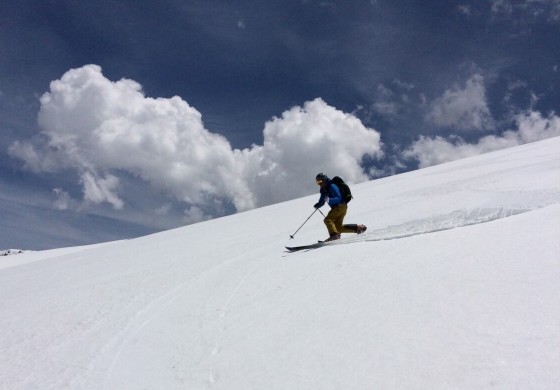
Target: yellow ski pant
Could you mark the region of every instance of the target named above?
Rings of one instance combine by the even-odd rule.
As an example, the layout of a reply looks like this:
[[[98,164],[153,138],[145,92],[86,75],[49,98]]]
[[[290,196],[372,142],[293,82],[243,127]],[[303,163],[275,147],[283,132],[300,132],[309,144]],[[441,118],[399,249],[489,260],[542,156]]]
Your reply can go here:
[[[347,233],[355,233],[356,231],[347,227],[343,226],[343,221],[345,216],[347,212],[347,205],[343,203],[335,206],[331,208],[331,209],[325,218],[324,222],[330,235],[334,234]]]

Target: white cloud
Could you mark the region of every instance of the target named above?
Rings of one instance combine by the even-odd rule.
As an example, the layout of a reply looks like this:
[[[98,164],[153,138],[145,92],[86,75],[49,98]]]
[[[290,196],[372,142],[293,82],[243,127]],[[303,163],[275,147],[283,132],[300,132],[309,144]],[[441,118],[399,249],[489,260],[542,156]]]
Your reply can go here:
[[[185,210],[184,213],[185,217],[185,221],[188,223],[200,222],[209,219],[209,216],[205,214],[203,210],[195,206],[191,206],[191,207]]]
[[[505,17],[511,17],[515,12],[525,16],[529,21],[534,20],[538,20],[543,17],[550,22],[556,22],[560,21],[560,0],[525,0],[521,1],[505,0],[491,0],[491,10],[493,14]]]
[[[490,1],[491,5],[491,9],[493,13],[498,14],[505,14],[510,15],[513,11],[513,5],[510,0],[492,0]]]
[[[483,77],[478,74],[474,74],[466,83],[464,88],[456,87],[449,89],[432,103],[427,118],[431,122],[436,125],[442,127],[449,127],[461,131],[475,130],[479,131],[494,128],[494,123],[487,104]]]
[[[397,114],[399,108],[399,104],[396,100],[395,93],[391,90],[382,84],[377,85],[376,101],[373,105],[373,109],[379,114],[386,116],[392,116]]]
[[[414,84],[404,82],[398,79],[394,79],[392,82],[392,88],[388,87],[383,84],[379,84],[376,89],[376,98],[372,108],[375,112],[389,119],[399,114],[406,106],[410,104],[410,96],[407,94],[415,88]]]
[[[466,16],[471,16],[472,12],[471,10],[471,6],[469,5],[459,4],[457,7],[458,12]]]
[[[506,131],[502,136],[488,136],[481,138],[476,144],[469,144],[459,137],[452,137],[450,141],[440,137],[431,138],[422,137],[401,154],[404,159],[414,159],[418,161],[421,168],[480,154],[553,137],[560,136],[560,117],[552,114],[545,118],[538,112],[530,112],[516,116],[517,130]]]
[[[54,204],[55,209],[60,210],[65,210],[69,209],[72,201],[68,193],[64,191],[60,188],[56,188],[52,190],[56,197]]]
[[[223,213],[232,204],[236,210],[244,210],[285,200],[316,191],[313,180],[318,171],[341,175],[351,182],[368,180],[359,163],[365,155],[382,156],[379,133],[366,127],[354,116],[335,109],[319,98],[305,103],[303,107],[294,107],[266,123],[264,130],[264,144],[241,150],[233,149],[227,139],[204,128],[201,113],[179,97],[153,99],[145,96],[139,83],[125,79],[114,82],[104,77],[99,66],[89,65],[65,73],[61,79],[51,82],[50,91],[42,96],[38,121],[42,131],[34,139],[13,143],[9,150],[10,155],[23,160],[27,168],[36,172],[61,173],[68,170],[78,171],[83,192],[83,200],[90,204],[109,203],[116,209],[124,208],[127,201],[126,186],[121,185],[122,177],[135,177],[164,194],[158,205],[165,204],[171,198],[186,204],[185,216],[194,221]]]
[[[81,177],[81,181],[83,185],[84,197],[85,200],[96,204],[106,202],[110,203],[116,209],[121,209],[124,204],[117,194],[117,192],[119,181],[117,177],[109,174],[104,177],[100,177],[97,175],[90,172],[84,172]]]
[[[315,100],[305,103],[303,107],[295,107],[283,113],[282,118],[276,118],[266,123],[264,131],[264,145],[243,151],[248,171],[244,175],[255,192],[256,197],[261,200],[268,199],[267,203],[273,203],[316,191],[314,180],[315,174],[321,171],[331,175],[339,175],[352,184],[369,179],[360,166],[362,158],[366,155],[381,157],[382,153],[379,133],[364,126],[361,121],[354,116],[335,109],[320,99]]]

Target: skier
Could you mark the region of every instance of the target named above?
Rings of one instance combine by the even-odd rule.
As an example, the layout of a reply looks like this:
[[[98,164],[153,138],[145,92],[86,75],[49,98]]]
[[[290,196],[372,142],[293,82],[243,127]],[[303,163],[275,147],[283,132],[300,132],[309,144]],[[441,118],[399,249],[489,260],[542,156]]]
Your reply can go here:
[[[324,220],[326,226],[330,237],[325,240],[326,242],[340,239],[342,233],[354,233],[361,234],[368,228],[362,224],[351,224],[343,225],[343,221],[347,211],[347,205],[344,201],[339,187],[334,183],[323,173],[319,173],[316,177],[316,182],[320,187],[320,199],[314,206],[316,209],[322,207],[327,201],[331,209]]]

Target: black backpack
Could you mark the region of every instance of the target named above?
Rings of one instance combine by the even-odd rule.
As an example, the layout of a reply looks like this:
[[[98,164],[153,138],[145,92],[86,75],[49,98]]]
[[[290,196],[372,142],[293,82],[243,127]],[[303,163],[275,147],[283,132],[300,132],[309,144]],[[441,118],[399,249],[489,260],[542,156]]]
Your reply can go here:
[[[343,179],[338,176],[336,176],[331,179],[331,182],[335,184],[339,188],[341,192],[341,196],[345,203],[349,203],[352,199],[353,197],[350,190],[349,186],[345,183]]]

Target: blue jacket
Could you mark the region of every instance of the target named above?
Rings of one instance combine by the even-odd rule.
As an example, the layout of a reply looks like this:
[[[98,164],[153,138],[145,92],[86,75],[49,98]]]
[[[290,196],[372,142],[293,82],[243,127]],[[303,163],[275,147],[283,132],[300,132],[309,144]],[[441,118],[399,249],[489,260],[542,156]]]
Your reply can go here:
[[[326,198],[328,198],[328,203],[331,208],[341,203],[345,203],[342,198],[341,193],[338,187],[328,179],[326,184],[320,188],[320,197],[319,202],[314,207],[318,208],[322,207],[325,203]]]

